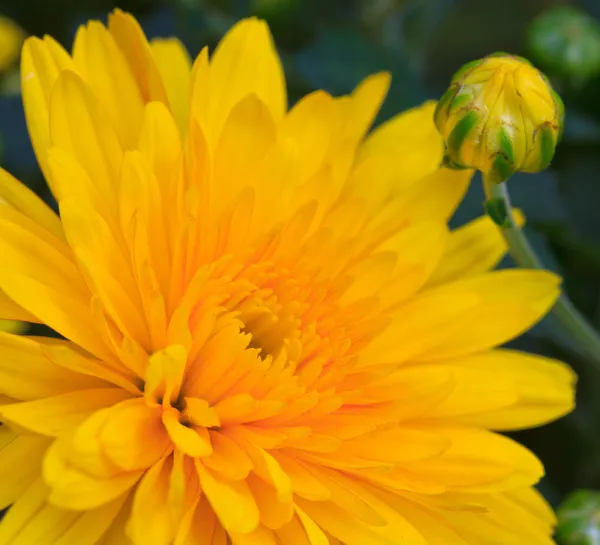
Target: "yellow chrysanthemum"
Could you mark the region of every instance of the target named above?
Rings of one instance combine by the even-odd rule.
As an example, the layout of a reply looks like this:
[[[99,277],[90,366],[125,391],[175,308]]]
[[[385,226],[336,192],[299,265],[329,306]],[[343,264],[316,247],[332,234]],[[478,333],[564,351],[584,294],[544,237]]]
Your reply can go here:
[[[228,33],[210,59],[205,49],[192,65],[178,41],[147,42],[135,19],[117,10],[106,28],[96,21],[79,30],[71,57],[52,38],[30,39],[24,47],[22,73],[26,115],[37,156],[60,207],[60,218],[4,171],[0,178],[1,318],[44,322],[65,340],[0,334],[0,389],[7,399],[1,407],[0,508],[13,504],[0,524],[0,545],[336,545],[541,545],[551,543],[552,513],[532,488],[544,470],[529,451],[490,430],[511,430],[545,423],[572,409],[572,373],[560,363],[496,347],[527,329],[548,310],[557,296],[559,280],[550,273],[512,270],[488,273],[505,251],[501,236],[486,217],[449,234],[446,223],[468,185],[470,173],[439,169],[444,147],[432,123],[433,103],[405,113],[364,138],[390,82],[384,73],[366,79],[351,96],[335,99],[322,91],[308,95],[288,112],[283,72],[266,25],[259,20],[243,20]]]
[[[5,70],[15,64],[18,59],[21,48],[25,37],[25,33],[21,27],[17,25],[14,21],[0,14],[0,72]]]

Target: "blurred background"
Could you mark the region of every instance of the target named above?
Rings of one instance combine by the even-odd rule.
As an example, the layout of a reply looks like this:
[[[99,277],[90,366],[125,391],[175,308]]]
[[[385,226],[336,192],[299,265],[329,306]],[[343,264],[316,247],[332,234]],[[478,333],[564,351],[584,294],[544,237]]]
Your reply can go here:
[[[514,0],[121,0],[117,7],[130,11],[140,20],[149,37],[177,35],[195,56],[204,44],[214,47],[220,36],[240,17],[256,14],[269,22],[286,68],[291,101],[318,87],[335,94],[346,94],[366,75],[384,69],[393,72],[393,86],[378,121],[443,93],[455,71],[466,62],[499,50],[525,56],[546,72],[566,103],[567,115],[564,135],[551,168],[538,175],[516,175],[509,184],[513,202],[528,215],[527,233],[548,267],[562,274],[570,298],[596,327],[600,326],[600,0]],[[600,379],[600,372],[580,357],[552,320],[548,319],[514,346],[567,361],[579,373],[578,409],[570,416],[545,428],[516,434],[518,439],[532,448],[545,462],[548,474],[540,489],[555,506],[577,488],[600,489]],[[69,49],[77,26],[89,18],[104,19],[115,3],[105,0],[0,0],[0,13],[15,22],[23,31],[12,29],[12,23],[0,19],[0,163],[52,204],[30,147],[19,92],[18,60],[9,53],[21,36],[51,34]],[[459,225],[482,213],[483,193],[476,182],[452,222]],[[561,538],[562,543],[599,543],[597,537],[584,542]]]

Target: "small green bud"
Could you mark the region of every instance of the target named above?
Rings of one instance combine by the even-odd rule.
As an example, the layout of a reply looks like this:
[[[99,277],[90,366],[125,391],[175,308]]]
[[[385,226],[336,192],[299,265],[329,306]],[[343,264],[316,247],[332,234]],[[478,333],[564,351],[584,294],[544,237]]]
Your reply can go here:
[[[503,53],[496,53],[485,58],[465,64],[453,77],[450,88],[439,101],[434,116],[435,123],[444,140],[446,147],[445,165],[451,168],[474,168],[480,170],[492,181],[498,183],[503,182],[516,172],[537,172],[546,168],[552,159],[562,130],[564,114],[564,107],[561,99],[553,90],[546,77],[524,59]]]
[[[561,505],[557,511],[558,519],[558,524],[556,532],[556,540],[561,545],[598,545],[600,538],[600,493],[595,491],[585,490],[579,490],[568,497]]]
[[[572,81],[583,82],[596,75],[600,74],[600,24],[594,19],[582,10],[574,6],[564,5],[547,10],[534,20],[530,27],[527,39],[529,52],[536,63],[550,74],[560,76]]]

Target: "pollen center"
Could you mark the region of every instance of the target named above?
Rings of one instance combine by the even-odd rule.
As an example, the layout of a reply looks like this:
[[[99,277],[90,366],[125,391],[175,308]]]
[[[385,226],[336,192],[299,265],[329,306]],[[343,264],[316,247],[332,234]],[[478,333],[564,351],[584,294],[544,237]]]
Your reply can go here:
[[[301,321],[294,311],[294,307],[299,307],[298,303],[284,303],[270,290],[265,289],[257,291],[239,306],[240,318],[244,325],[242,330],[251,336],[249,348],[259,349],[261,358],[271,357],[275,359],[282,356],[289,360],[297,362],[301,353],[299,340],[300,334]]]

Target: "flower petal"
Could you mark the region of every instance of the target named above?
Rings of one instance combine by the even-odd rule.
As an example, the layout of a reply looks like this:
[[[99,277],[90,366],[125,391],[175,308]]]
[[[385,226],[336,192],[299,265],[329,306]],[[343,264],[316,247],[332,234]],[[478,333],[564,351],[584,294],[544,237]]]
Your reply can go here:
[[[161,422],[161,407],[148,407],[143,398],[136,398],[116,404],[108,411],[105,421],[101,428],[98,439],[102,450],[110,460],[124,471],[134,471],[150,467],[162,457],[163,457],[170,447],[169,437]]]
[[[168,105],[167,94],[161,76],[142,28],[133,16],[116,8],[109,16],[109,30],[127,61],[131,70],[134,75],[143,98],[145,102],[158,101]]]
[[[52,38],[47,36],[42,40],[35,37],[28,38],[23,47],[21,62],[21,82],[24,106],[28,129],[38,163],[50,186],[54,191],[48,171],[46,153],[50,145],[49,120],[49,108],[51,92],[60,72],[64,70],[77,71],[76,65],[66,51]]]
[[[438,285],[458,279],[483,273],[495,267],[505,255],[508,249],[507,244],[498,227],[489,216],[483,216],[453,231],[449,238],[448,245],[438,267],[428,282],[429,286]],[[524,217],[519,213],[516,218],[518,224],[523,225]]]
[[[74,390],[82,390],[102,387],[107,385],[103,380],[77,373],[59,366],[50,361],[44,354],[44,345],[39,343],[36,338],[29,338],[0,332],[0,391],[16,399],[25,401],[49,397],[70,392]]]
[[[516,337],[538,322],[550,309],[560,294],[561,279],[554,274],[546,271],[514,270],[503,270],[447,284],[433,291],[438,294],[451,293],[480,297],[480,304],[470,312],[457,319],[453,325],[455,333],[416,357],[420,361],[430,361],[434,359],[457,357],[499,345]]]
[[[2,485],[0,489],[0,509],[4,509],[18,500],[32,483],[39,477],[43,456],[50,443],[48,439],[42,437],[21,435],[17,435],[3,423],[0,427],[0,475],[2,475]]]
[[[119,498],[99,508],[83,513],[58,508],[46,503],[47,488],[39,479],[28,487],[24,494],[8,512],[0,525],[0,542],[7,545],[27,545],[31,544],[42,545],[94,545],[110,525],[119,511],[123,502],[123,498]]]
[[[178,524],[173,520],[171,510],[168,504],[169,480],[173,465],[172,456],[159,461],[148,470],[140,481],[135,493],[131,513],[126,531],[131,540],[135,543],[142,543],[150,545],[170,545],[176,533]]]
[[[7,294],[0,290],[0,319],[12,321],[20,321],[34,323],[40,323],[39,319],[20,306],[15,302],[9,298]]]
[[[137,142],[143,110],[144,103],[141,92],[126,60],[114,38],[104,25],[97,21],[91,21],[85,26],[81,26],[78,30],[74,45],[73,56],[87,82],[94,91],[105,109],[116,130],[125,149],[132,149]]]
[[[0,169],[0,204],[10,206],[33,221],[38,225],[59,239],[64,239],[63,229],[58,215],[53,211],[32,191],[25,185],[20,182],[3,169]]]
[[[440,483],[457,491],[493,493],[513,490],[520,487],[530,486],[538,482],[544,474],[543,466],[533,453],[513,440],[485,430],[440,426],[433,424],[430,428],[426,424],[423,428],[450,441],[450,447],[437,457],[404,464],[404,468],[428,481]]]
[[[182,134],[186,132],[189,118],[189,110],[191,75],[191,59],[184,45],[178,39],[153,39],[150,45],[153,57],[163,82],[171,109]]]
[[[366,364],[412,361],[433,361],[452,358],[473,353],[499,345],[518,336],[535,323],[547,312],[558,296],[560,279],[551,273],[543,271],[513,270],[502,270],[448,284],[422,292],[419,296],[394,309],[394,321],[362,352],[360,359]]]
[[[50,140],[53,145],[71,154],[87,173],[95,188],[101,204],[109,208],[115,209],[117,191],[116,191],[123,155],[123,149],[113,125],[106,117],[106,113],[90,87],[82,78],[70,71],[65,71],[59,77],[53,89],[50,101]],[[60,194],[56,196],[60,202],[64,195]]]
[[[212,448],[208,432],[205,428],[199,427],[192,428],[182,424],[179,420],[179,412],[174,409],[163,411],[162,420],[166,430],[174,445],[185,454],[194,458],[208,456],[212,453]]]
[[[202,489],[221,523],[226,531],[246,534],[255,530],[259,523],[259,510],[251,491],[245,481],[228,481],[217,476],[200,462],[196,461],[196,465]]]
[[[281,120],[287,107],[286,89],[283,70],[269,30],[265,22],[253,18],[243,20],[236,24],[220,42],[210,62],[210,95],[208,99],[209,105],[206,118],[201,124],[209,132],[209,141],[217,137],[230,110],[244,97],[254,93],[266,105],[276,122]],[[195,82],[201,85],[206,82]]]
[[[39,434],[54,437],[58,436],[73,429],[92,413],[101,408],[108,407],[127,399],[132,395],[127,392],[116,388],[97,388],[70,392],[37,400],[0,406],[0,416],[7,421]]]
[[[132,488],[142,475],[142,471],[131,472],[99,477],[80,470],[71,465],[68,459],[70,452],[70,435],[65,435],[53,442],[48,450],[44,459],[42,473],[45,481],[51,489],[47,501],[56,507],[73,511],[89,511],[105,505],[121,497]]]
[[[540,356],[508,350],[495,350],[462,358],[443,363],[453,369],[462,369],[476,372],[479,378],[469,385],[466,381],[458,386],[463,393],[455,392],[428,415],[433,417],[446,418],[451,414],[454,421],[485,428],[500,430],[516,430],[545,424],[570,412],[574,406],[574,385],[576,378],[572,370],[561,362]],[[511,387],[513,401],[494,408],[480,400],[492,398],[492,392],[502,385]],[[470,410],[465,410],[468,405],[463,402],[470,397],[473,401]],[[460,414],[456,413],[457,403],[463,408]]]

